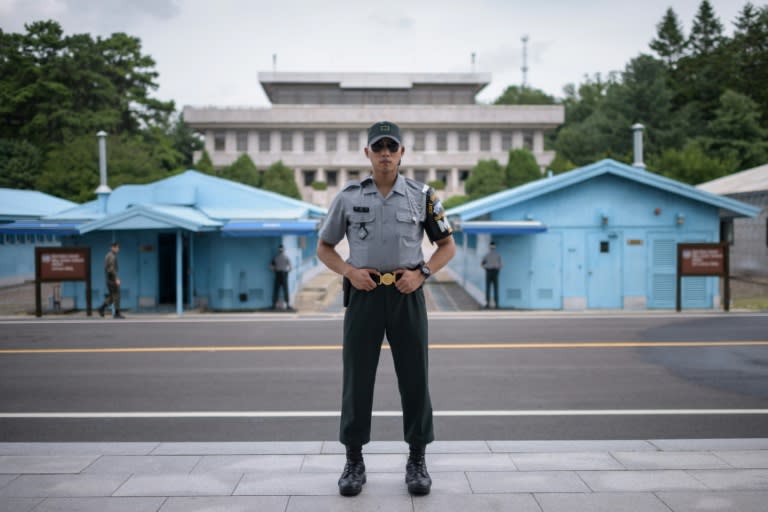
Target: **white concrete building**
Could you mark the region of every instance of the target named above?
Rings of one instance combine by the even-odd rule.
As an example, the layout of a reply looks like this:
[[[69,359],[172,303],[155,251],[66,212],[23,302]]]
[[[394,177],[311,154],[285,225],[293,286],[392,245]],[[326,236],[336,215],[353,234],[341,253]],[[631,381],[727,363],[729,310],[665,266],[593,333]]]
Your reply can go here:
[[[544,148],[544,132],[555,128],[564,121],[564,108],[558,105],[534,106],[499,106],[475,104],[475,95],[490,82],[490,75],[478,73],[431,74],[369,73],[310,73],[268,72],[259,74],[259,79],[273,106],[264,108],[184,107],[184,119],[194,129],[205,135],[205,146],[216,168],[228,165],[247,152],[260,170],[279,160],[295,170],[296,180],[305,200],[325,206],[346,181],[367,173],[367,161],[363,153],[367,127],[377,120],[391,120],[402,128],[406,151],[401,171],[407,176],[425,182],[440,180],[446,184],[441,196],[446,197],[464,193],[464,182],[480,159],[494,159],[506,166],[509,149],[526,148],[532,151],[543,171],[555,156]],[[327,192],[313,191],[312,182],[326,182]]]

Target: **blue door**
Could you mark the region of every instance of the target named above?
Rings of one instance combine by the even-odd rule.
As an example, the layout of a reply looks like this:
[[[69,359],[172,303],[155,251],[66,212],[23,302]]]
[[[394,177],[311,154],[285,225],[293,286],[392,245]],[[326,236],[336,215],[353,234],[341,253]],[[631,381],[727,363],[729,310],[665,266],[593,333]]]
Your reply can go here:
[[[503,266],[499,276],[499,306],[503,308],[530,308],[530,280],[531,250],[528,236],[508,236],[495,238],[498,252],[503,256]]]
[[[549,234],[529,235],[525,237],[530,239],[532,248],[530,260],[531,270],[530,275],[531,279],[530,286],[531,308],[538,309],[562,309],[562,237],[560,233],[547,233]]]
[[[610,309],[619,309],[623,307],[622,283],[622,233],[602,231],[587,234],[587,304],[589,308]]]

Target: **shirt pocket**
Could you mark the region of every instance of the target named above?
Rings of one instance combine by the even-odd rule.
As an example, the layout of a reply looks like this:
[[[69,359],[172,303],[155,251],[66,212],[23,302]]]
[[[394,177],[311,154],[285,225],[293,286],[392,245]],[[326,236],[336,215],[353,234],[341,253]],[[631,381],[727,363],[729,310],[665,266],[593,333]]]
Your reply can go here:
[[[354,212],[349,217],[348,237],[351,242],[359,241],[360,242],[368,242],[375,239],[375,233],[376,229],[375,224],[375,217],[374,212],[371,211],[367,212]]]
[[[414,247],[421,244],[423,235],[422,232],[421,224],[414,219],[414,215],[409,211],[403,210],[396,211],[397,228],[397,232],[402,245],[409,247]]]

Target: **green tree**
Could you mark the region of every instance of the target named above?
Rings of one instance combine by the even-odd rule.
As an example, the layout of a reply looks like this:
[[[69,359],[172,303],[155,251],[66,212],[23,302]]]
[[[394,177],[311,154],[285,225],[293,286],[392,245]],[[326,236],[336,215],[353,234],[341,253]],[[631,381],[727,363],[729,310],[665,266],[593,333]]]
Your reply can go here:
[[[758,103],[762,116],[764,126],[768,126],[768,70],[768,5],[758,9],[748,2],[743,8],[734,24],[735,28],[731,51],[735,61],[735,69],[733,86],[736,91],[748,96]]]
[[[673,69],[676,65],[677,61],[683,56],[686,45],[686,40],[683,31],[682,25],[675,12],[670,6],[661,21],[657,25],[657,34],[650,44],[650,48],[655,51],[666,64],[669,69]]]
[[[667,149],[658,156],[652,156],[646,161],[648,169],[676,180],[693,185],[712,180],[724,176],[733,171],[733,163],[713,158],[707,155],[700,143],[692,141],[685,145],[683,149]]]
[[[290,197],[297,199],[302,199],[295,181],[293,170],[284,165],[282,161],[278,161],[270,166],[265,172],[262,178],[262,184],[261,188],[281,194]]]
[[[43,158],[42,152],[35,146],[22,139],[0,139],[0,187],[4,188],[25,189],[34,189],[37,178],[40,174]]]
[[[465,183],[465,189],[467,194],[472,200],[498,192],[506,188],[506,179],[505,172],[497,160],[480,160],[474,168]]]
[[[185,168],[190,168],[193,164],[193,158],[194,152],[204,149],[204,145],[199,135],[194,132],[185,122],[181,112],[176,119],[170,132],[170,136],[175,149],[181,156],[180,164]]]
[[[470,197],[466,195],[456,195],[448,198],[442,201],[443,206],[445,210],[448,210],[455,207],[466,203],[470,201]]]
[[[693,55],[698,56],[710,54],[714,52],[723,42],[723,25],[717,17],[712,6],[708,0],[703,0],[700,4],[694,19],[690,35],[687,44],[690,48]]]
[[[35,185],[38,190],[77,202],[84,202],[95,198],[95,190],[99,183],[98,142],[96,136],[78,136],[63,144],[55,146],[47,153],[42,172]],[[126,134],[107,138],[107,159],[108,185],[113,189],[125,184],[142,184],[160,179],[166,175],[157,161],[153,159],[151,149],[140,137]]]
[[[538,89],[526,87],[520,87],[512,85],[507,87],[505,91],[495,100],[494,104],[499,105],[552,105],[556,103],[555,98]]]
[[[260,174],[251,158],[244,152],[238,159],[229,166],[223,169],[220,175],[221,177],[255,187],[260,187]]]
[[[212,161],[209,154],[208,154],[207,150],[203,150],[201,157],[194,165],[195,170],[205,174],[214,175],[216,174]]]
[[[708,124],[708,136],[702,139],[709,153],[715,155],[724,161],[733,161],[737,167],[733,170],[755,167],[768,161],[768,131],[760,125],[760,113],[757,103],[748,97],[728,89],[721,97],[719,107],[715,112],[716,118]]]
[[[539,166],[535,158],[531,152],[525,149],[514,149],[509,151],[508,162],[505,171],[506,188],[513,188],[528,182],[540,179],[542,176]]]

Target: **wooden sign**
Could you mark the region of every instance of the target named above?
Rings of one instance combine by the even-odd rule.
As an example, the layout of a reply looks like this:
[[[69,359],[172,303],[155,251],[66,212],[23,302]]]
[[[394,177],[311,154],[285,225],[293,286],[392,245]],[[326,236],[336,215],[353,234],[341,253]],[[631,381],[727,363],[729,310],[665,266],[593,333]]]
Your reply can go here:
[[[677,277],[676,310],[681,312],[682,306],[682,278],[686,276],[714,276],[724,278],[723,287],[723,304],[725,311],[729,311],[730,295],[729,270],[729,247],[727,243],[679,243],[677,247]]]
[[[91,316],[92,311],[91,294],[90,247],[35,247],[35,265],[36,277],[35,281],[36,293],[36,316],[42,316],[42,307],[41,282],[82,281],[86,282],[86,303],[87,315]]]

